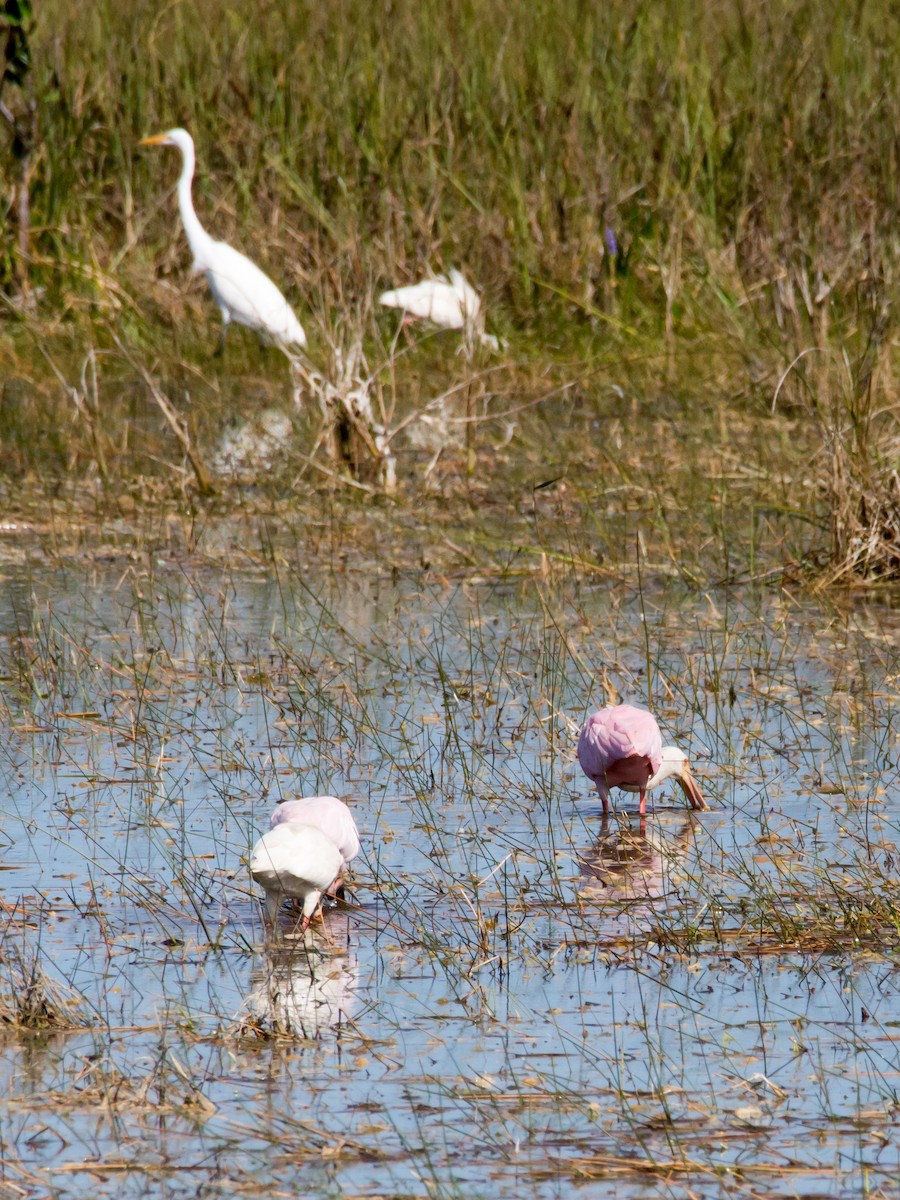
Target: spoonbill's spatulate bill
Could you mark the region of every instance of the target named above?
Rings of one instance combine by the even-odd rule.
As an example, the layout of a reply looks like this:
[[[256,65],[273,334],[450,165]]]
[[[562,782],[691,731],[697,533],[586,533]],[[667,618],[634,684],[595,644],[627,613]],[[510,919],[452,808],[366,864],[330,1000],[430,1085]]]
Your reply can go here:
[[[194,258],[194,271],[205,275],[221,312],[223,324],[220,348],[223,344],[228,326],[232,321],[266,335],[290,356],[292,349],[306,346],[305,332],[283,294],[272,280],[249,259],[227,243],[213,239],[202,226],[195,212],[192,197],[192,183],[195,167],[195,151],[192,136],[181,127],[143,139],[138,145],[161,145],[178,147],[184,163],[177,187],[179,208],[187,239]]]
[[[645,815],[647,792],[671,777],[681,786],[692,808],[702,810],[708,807],[692,775],[687,755],[675,746],[663,746],[659,726],[650,712],[631,705],[623,704],[602,709],[591,715],[581,729],[578,744],[578,758],[583,771],[594,783],[601,800],[604,814],[610,810],[610,788],[614,787],[640,795],[639,813]]]
[[[279,824],[264,834],[256,843],[251,854],[250,867],[251,877],[265,889],[267,922],[273,926],[281,903],[286,898],[296,898],[302,902],[302,929],[306,930],[323,894],[341,876],[344,860],[337,846],[319,829],[298,821],[288,821]]]

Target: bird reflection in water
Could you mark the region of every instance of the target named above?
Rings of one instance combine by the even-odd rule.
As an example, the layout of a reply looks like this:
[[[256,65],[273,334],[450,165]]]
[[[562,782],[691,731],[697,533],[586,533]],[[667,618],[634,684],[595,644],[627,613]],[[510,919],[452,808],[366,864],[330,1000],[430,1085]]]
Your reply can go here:
[[[355,1008],[359,969],[355,955],[348,950],[332,953],[308,934],[290,947],[271,949],[260,957],[251,974],[251,989],[242,1007],[240,1019],[242,1033],[262,1037],[283,1036],[316,1039],[341,1026]]]
[[[658,830],[651,835],[646,832],[647,821],[641,818],[637,829],[626,823],[619,824],[606,816],[602,818],[599,835],[594,845],[579,853],[578,858],[582,881],[580,891],[598,899],[634,901],[643,909],[641,902],[657,902],[675,894],[670,874],[672,867],[686,855],[692,844],[699,822],[692,814],[678,824],[674,837],[663,836]]]

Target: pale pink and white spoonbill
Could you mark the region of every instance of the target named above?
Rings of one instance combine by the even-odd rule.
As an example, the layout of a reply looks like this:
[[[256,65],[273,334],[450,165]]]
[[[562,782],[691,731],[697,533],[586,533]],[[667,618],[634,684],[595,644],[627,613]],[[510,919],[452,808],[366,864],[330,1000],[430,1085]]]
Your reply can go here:
[[[499,349],[498,339],[484,332],[484,318],[479,295],[458,270],[452,268],[447,275],[441,275],[407,286],[387,291],[379,295],[379,304],[402,310],[405,317],[428,320],[440,328],[463,330],[467,342],[478,341],[495,352]]]
[[[332,894],[341,895],[343,891],[343,868],[359,853],[361,845],[357,827],[350,808],[337,797],[325,795],[287,800],[277,804],[271,815],[269,826],[273,829],[282,824],[300,822],[318,829],[337,847],[342,859],[342,871],[327,890]]]
[[[143,139],[138,144],[142,146],[156,145],[173,146],[180,150],[183,163],[177,186],[179,210],[194,261],[192,272],[205,275],[221,313],[223,322],[219,350],[223,349],[228,326],[232,321],[265,335],[291,358],[293,348],[302,349],[306,344],[305,332],[285,297],[273,281],[248,258],[225,242],[213,239],[202,226],[194,208],[192,197],[192,182],[195,169],[195,151],[192,136],[183,128],[174,128],[166,132]]]
[[[268,925],[274,925],[280,905],[285,898],[299,899],[302,905],[301,930],[307,928],[324,892],[340,877],[344,863],[343,857],[335,844],[319,829],[298,821],[289,821],[277,825],[265,833],[253,847],[250,862],[250,875],[266,891],[266,916]]]
[[[691,773],[687,755],[675,746],[663,746],[660,730],[656,720],[649,712],[631,705],[623,704],[602,709],[589,716],[581,730],[578,743],[578,760],[584,772],[594,783],[601,800],[604,814],[610,810],[609,788],[616,787],[640,796],[639,813],[645,815],[647,792],[671,777],[680,785],[693,809],[704,810],[708,807]]]
[[[270,817],[270,830],[256,843],[251,856],[251,876],[266,889],[268,923],[273,924],[281,901],[286,897],[299,898],[303,905],[302,929],[306,928],[320,901],[323,892],[342,896],[344,867],[360,852],[360,841],[356,824],[349,807],[337,797],[327,795],[292,799],[277,804]]]

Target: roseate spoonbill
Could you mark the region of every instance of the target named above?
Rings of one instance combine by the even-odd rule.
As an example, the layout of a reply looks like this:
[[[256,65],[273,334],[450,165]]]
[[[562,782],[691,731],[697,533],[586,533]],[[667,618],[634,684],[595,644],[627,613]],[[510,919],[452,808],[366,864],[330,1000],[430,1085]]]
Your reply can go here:
[[[266,891],[266,916],[268,925],[274,925],[281,902],[287,897],[296,898],[302,902],[301,930],[307,928],[324,891],[333,885],[340,876],[344,863],[340,850],[319,828],[296,821],[287,821],[277,825],[264,834],[253,847],[250,862],[250,875]]]
[[[336,846],[342,856],[342,866],[346,866],[360,851],[360,840],[356,824],[351,811],[347,805],[337,797],[327,795],[286,800],[277,804],[271,815],[269,826],[273,829],[282,824],[297,821],[317,828]],[[341,895],[343,882],[340,876],[336,880],[335,894]]]
[[[223,316],[219,352],[223,349],[228,326],[232,321],[266,335],[290,357],[292,347],[303,348],[306,344],[306,335],[285,297],[273,281],[249,259],[225,242],[214,240],[201,225],[194,208],[191,189],[195,166],[195,151],[192,136],[181,127],[143,139],[138,144],[143,146],[156,145],[175,146],[181,151],[183,164],[177,187],[179,209],[187,238],[194,259],[193,273],[204,273]]]
[[[478,341],[495,352],[500,348],[497,338],[484,332],[484,318],[481,308],[481,298],[458,270],[452,268],[447,276],[441,275],[407,286],[384,292],[379,297],[379,303],[384,306],[401,309],[405,317],[425,319],[442,328],[463,330],[467,342]]]
[[[595,783],[605,814],[609,811],[609,788],[614,787],[640,795],[639,813],[645,815],[647,792],[669,778],[674,778],[681,786],[692,808],[702,810],[708,807],[691,773],[688,759],[684,752],[673,746],[663,746],[659,726],[651,713],[634,706],[624,704],[601,709],[588,718],[581,729],[577,750],[579,762],[584,772]]]

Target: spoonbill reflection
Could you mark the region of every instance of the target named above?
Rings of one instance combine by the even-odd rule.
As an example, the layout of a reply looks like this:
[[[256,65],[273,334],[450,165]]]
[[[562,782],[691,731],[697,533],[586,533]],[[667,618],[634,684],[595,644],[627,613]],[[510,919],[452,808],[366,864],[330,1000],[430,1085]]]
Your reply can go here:
[[[309,1038],[322,1038],[330,1028],[338,1028],[356,1006],[359,971],[357,960],[348,953],[323,953],[306,945],[299,953],[296,948],[271,950],[250,972],[251,989],[242,1007],[241,1024],[244,1033],[278,1034]]]

